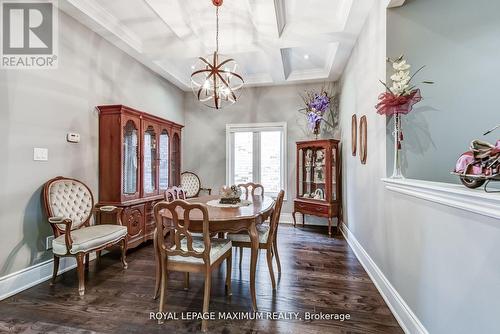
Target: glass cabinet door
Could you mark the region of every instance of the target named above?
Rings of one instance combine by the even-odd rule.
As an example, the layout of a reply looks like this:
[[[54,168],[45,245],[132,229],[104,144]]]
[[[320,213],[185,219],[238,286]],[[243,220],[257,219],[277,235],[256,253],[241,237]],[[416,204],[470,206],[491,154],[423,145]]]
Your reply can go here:
[[[180,184],[180,138],[178,134],[179,133],[174,133],[173,138],[171,157],[171,165],[172,185],[175,186],[179,186]]]
[[[123,195],[135,195],[138,190],[137,183],[138,185],[138,139],[137,128],[133,120],[129,120],[125,125],[123,131],[123,154],[122,191]]]
[[[309,148],[299,149],[299,197],[308,198],[318,200],[326,200],[326,162],[325,149],[311,147]]]
[[[154,193],[157,189],[156,164],[157,153],[156,144],[156,135],[155,130],[153,126],[149,126],[144,133],[143,144],[143,190],[145,194],[150,194]]]
[[[336,201],[337,199],[337,173],[337,169],[336,152],[336,147],[332,148],[331,169],[332,167],[331,176],[332,174],[331,181],[332,201]]]
[[[169,185],[169,137],[167,130],[164,129],[160,134],[159,139],[159,190],[166,190]]]

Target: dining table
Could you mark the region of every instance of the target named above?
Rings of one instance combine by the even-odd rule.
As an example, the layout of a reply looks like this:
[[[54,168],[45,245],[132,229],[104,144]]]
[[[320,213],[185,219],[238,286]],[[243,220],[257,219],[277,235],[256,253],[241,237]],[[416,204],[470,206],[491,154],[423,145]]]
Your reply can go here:
[[[212,203],[217,203],[220,199],[220,195],[211,195],[187,199],[186,201],[190,203],[199,203],[207,206],[209,225],[209,234],[240,233],[245,232],[249,235],[251,242],[250,277],[250,292],[253,311],[257,311],[257,305],[255,285],[256,285],[256,268],[259,249],[259,239],[257,226],[267,220],[273,212],[274,206],[274,199],[268,196],[256,195],[242,196],[242,202],[247,205],[243,205],[236,207],[222,207]],[[189,231],[193,233],[203,233],[203,218],[200,210],[192,210],[189,217],[190,222],[189,227]],[[165,224],[172,219],[171,214],[167,209],[160,214]],[[184,215],[179,215],[178,219],[182,222]]]

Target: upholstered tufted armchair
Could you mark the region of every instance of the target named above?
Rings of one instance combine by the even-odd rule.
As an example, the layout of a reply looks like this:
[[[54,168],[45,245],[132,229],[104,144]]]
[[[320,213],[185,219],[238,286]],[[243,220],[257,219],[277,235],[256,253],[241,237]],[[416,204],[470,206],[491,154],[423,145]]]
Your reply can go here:
[[[181,173],[181,187],[185,192],[186,198],[198,197],[202,190],[208,192],[209,195],[211,195],[211,188],[204,188],[201,186],[201,182],[198,176],[194,173],[186,171],[186,172]]]
[[[96,251],[98,261],[102,250],[116,244],[121,243],[122,256],[121,260],[124,268],[128,267],[125,259],[127,244],[127,227],[122,225],[120,216],[122,209],[114,206],[107,206],[95,208],[92,193],[86,185],[76,179],[57,177],[45,183],[43,191],[44,205],[46,215],[54,233],[53,247],[54,263],[52,282],[54,284],[57,276],[60,257],[76,257],[79,283],[79,294],[83,296],[85,292],[84,275],[84,269],[89,265],[89,253]],[[90,225],[91,216],[98,210],[115,213],[117,224]]]

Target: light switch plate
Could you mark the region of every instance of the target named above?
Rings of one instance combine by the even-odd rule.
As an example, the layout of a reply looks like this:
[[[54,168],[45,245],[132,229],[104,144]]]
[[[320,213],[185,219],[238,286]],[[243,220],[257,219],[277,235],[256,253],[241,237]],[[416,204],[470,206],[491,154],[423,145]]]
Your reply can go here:
[[[35,161],[48,161],[48,149],[46,148],[34,148],[33,155],[34,162]]]

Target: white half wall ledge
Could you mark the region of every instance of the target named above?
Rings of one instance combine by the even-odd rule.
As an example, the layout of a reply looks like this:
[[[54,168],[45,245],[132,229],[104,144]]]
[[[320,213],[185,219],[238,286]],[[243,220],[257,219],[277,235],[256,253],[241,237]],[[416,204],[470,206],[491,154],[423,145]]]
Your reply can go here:
[[[473,190],[458,184],[453,184],[411,179],[395,179],[383,178],[382,180],[385,184],[386,189],[392,191],[422,199],[455,208],[471,212],[477,214],[500,220],[500,193],[487,193],[482,188]]]
[[[388,6],[386,7],[391,8],[399,7],[403,6],[406,0],[389,0]]]

